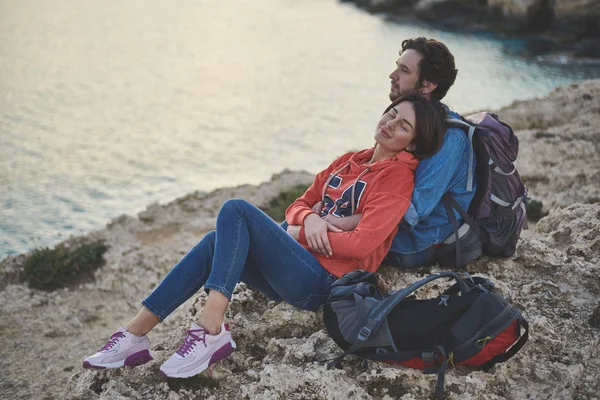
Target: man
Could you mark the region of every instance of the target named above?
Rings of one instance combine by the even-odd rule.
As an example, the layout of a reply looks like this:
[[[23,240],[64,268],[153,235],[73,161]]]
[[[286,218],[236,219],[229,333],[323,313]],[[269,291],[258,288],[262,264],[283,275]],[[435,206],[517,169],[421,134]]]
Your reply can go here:
[[[446,193],[450,193],[460,206],[466,211],[475,193],[476,181],[471,191],[467,191],[467,180],[471,147],[464,132],[456,128],[451,128],[446,131],[443,145],[435,155],[420,161],[415,174],[415,187],[409,208],[404,217],[384,263],[406,268],[413,268],[430,265],[436,262],[436,252],[438,245],[453,233],[453,227],[442,202],[442,196]],[[389,98],[393,101],[405,93],[417,91],[430,100],[442,100],[454,82],[458,71],[455,67],[453,56],[444,44],[435,39],[418,38],[405,40],[396,63],[397,67],[389,76],[391,83]],[[324,217],[330,224],[344,231],[353,229],[359,222],[361,215],[357,214],[337,221],[329,215]],[[298,236],[300,226],[288,226],[285,222],[281,225],[294,237]],[[460,118],[455,112],[448,110],[449,118]],[[459,224],[463,223],[460,215],[455,213]],[[314,209],[318,214],[322,206],[318,205]],[[475,159],[471,165],[475,172]]]
[[[465,133],[459,129],[451,128],[446,131],[443,145],[435,155],[420,162],[415,174],[415,187],[409,209],[405,215],[385,262],[394,265],[405,268],[411,268],[429,265],[436,261],[436,247],[453,233],[452,225],[441,200],[443,195],[449,192],[464,209],[467,210],[475,192],[475,181],[472,191],[467,191],[467,178],[471,148]],[[458,71],[455,67],[453,56],[444,44],[435,39],[418,38],[405,40],[396,63],[397,67],[389,76],[391,83],[389,98],[393,100],[407,92],[417,90],[429,99],[442,100],[454,82]],[[459,118],[457,114],[449,110],[449,117]],[[473,161],[473,172],[476,165]],[[457,219],[462,222],[457,213]]]

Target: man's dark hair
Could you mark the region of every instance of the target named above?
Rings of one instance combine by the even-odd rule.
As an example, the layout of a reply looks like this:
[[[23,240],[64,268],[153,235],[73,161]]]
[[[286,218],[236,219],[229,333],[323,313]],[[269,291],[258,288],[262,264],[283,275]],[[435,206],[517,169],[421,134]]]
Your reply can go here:
[[[439,150],[443,142],[445,132],[447,127],[446,123],[447,113],[446,108],[437,100],[428,100],[420,92],[414,91],[403,95],[392,102],[385,110],[384,114],[401,102],[407,101],[412,104],[415,114],[416,120],[413,143],[415,144],[415,150],[410,152],[419,160],[432,156]]]
[[[438,85],[432,93],[432,98],[438,100],[443,99],[450,87],[454,84],[458,71],[455,67],[454,57],[449,50],[446,45],[434,39],[428,39],[424,37],[420,37],[413,39],[407,39],[402,42],[402,52],[412,49],[418,52],[422,57],[419,63],[419,84],[426,80]]]

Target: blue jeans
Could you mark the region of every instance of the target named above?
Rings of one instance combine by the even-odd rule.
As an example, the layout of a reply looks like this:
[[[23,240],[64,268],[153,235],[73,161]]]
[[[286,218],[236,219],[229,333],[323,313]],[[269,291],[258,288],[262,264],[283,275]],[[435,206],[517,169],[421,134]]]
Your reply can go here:
[[[437,262],[436,254],[437,250],[436,245],[425,248],[425,249],[415,253],[403,254],[396,251],[390,250],[382,263],[405,269],[411,269],[432,266]]]
[[[220,292],[230,299],[237,283],[241,281],[275,301],[285,301],[298,308],[316,311],[325,301],[327,289],[336,278],[322,267],[312,253],[305,249],[281,227],[261,210],[244,200],[232,199],[224,203],[217,217],[216,230],[210,232],[180,261],[175,265],[162,281],[142,303],[148,309],[158,317],[161,321],[204,286],[205,291],[215,290]]]

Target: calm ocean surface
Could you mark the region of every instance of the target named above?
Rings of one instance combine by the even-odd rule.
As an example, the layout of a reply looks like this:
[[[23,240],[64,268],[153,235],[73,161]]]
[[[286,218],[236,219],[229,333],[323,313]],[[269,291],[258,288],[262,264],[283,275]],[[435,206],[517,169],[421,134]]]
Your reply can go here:
[[[459,111],[501,107],[519,99],[543,96],[560,84],[600,76],[600,67],[544,64],[517,55],[520,41],[437,30],[418,24],[400,24],[379,16],[373,16],[335,0],[255,0],[139,1],[0,0],[0,258],[39,246],[52,245],[69,236],[98,229],[118,214],[135,214],[153,202],[166,202],[195,190],[209,191],[218,187],[265,181],[285,168],[318,171],[343,152],[371,145],[374,125],[387,103],[389,78],[402,39],[421,35],[434,37],[446,43],[455,54],[460,73],[445,101]]]

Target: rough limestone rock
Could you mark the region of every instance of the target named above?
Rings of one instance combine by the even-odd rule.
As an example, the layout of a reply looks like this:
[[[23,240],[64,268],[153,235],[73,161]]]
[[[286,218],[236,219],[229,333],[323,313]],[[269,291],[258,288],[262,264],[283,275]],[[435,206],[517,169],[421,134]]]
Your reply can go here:
[[[436,379],[419,371],[372,362],[364,363],[349,356],[340,369],[326,370],[325,363],[341,352],[324,331],[320,313],[300,311],[286,304],[273,302],[243,285],[238,285],[226,316],[240,350],[196,378],[168,380],[158,374],[159,365],[177,349],[192,320],[201,310],[206,297],[203,291],[188,301],[149,334],[155,361],[133,369],[95,371],[81,369],[82,359],[102,346],[111,333],[137,313],[139,303],[188,249],[213,227],[220,204],[232,197],[243,197],[262,207],[281,191],[312,180],[308,173],[285,171],[263,185],[221,189],[208,194],[196,192],[165,205],[152,205],[136,217],[122,216],[110,222],[105,229],[89,234],[89,239],[104,238],[110,246],[104,267],[95,272],[95,281],[49,293],[30,289],[17,279],[24,257],[11,257],[0,263],[0,279],[11,277],[0,290],[0,398],[21,399],[245,399],[428,399]],[[487,373],[462,367],[449,371],[446,382],[446,399],[599,399],[600,383],[600,203],[598,199],[598,147],[600,131],[598,80],[560,88],[546,98],[516,103],[498,113],[516,126],[521,141],[520,168],[533,193],[542,198],[549,214],[528,231],[519,243],[516,254],[510,259],[481,259],[469,265],[468,272],[493,279],[501,293],[520,309],[531,324],[531,340],[513,359]],[[404,271],[384,266],[379,271],[379,281],[384,290],[403,288],[439,268]],[[440,283],[419,289],[417,297],[434,296],[448,284]]]
[[[489,0],[485,1],[469,0],[419,0],[414,9],[415,14],[421,19],[434,22],[443,21],[447,22],[456,21],[452,25],[460,28],[471,27],[481,27],[492,28],[510,32],[516,31],[521,32],[528,32],[541,31],[551,26],[553,19],[551,4],[548,0]]]
[[[519,25],[521,29],[532,31],[540,31],[552,25],[553,21],[553,17],[552,2],[545,0],[488,0],[487,4],[491,12],[498,12],[505,18]]]
[[[596,34],[600,33],[600,25],[598,25],[600,18],[600,3],[596,0],[554,0],[554,12],[557,20],[561,23],[567,23],[577,21],[581,21],[588,22],[589,26],[584,26],[581,28],[593,29]],[[595,27],[590,25],[595,23]]]
[[[454,20],[454,25],[465,27],[466,25],[479,26],[487,17],[487,7],[484,7],[471,0],[420,0],[414,7],[414,12],[417,17],[423,20],[435,23],[442,21],[448,22]],[[483,20],[480,22],[478,16],[483,16]]]
[[[341,0],[344,1],[350,1],[357,5],[357,6],[373,12],[376,12],[393,8],[403,8],[411,6],[419,0]]]
[[[547,60],[584,59],[588,62],[592,59],[600,58],[600,3],[596,0],[341,0],[353,2],[358,6],[371,12],[386,12],[403,19],[418,18],[440,26],[458,30],[474,30],[497,31],[512,35],[517,34],[527,34],[526,42],[528,50],[537,55],[543,55]]]

